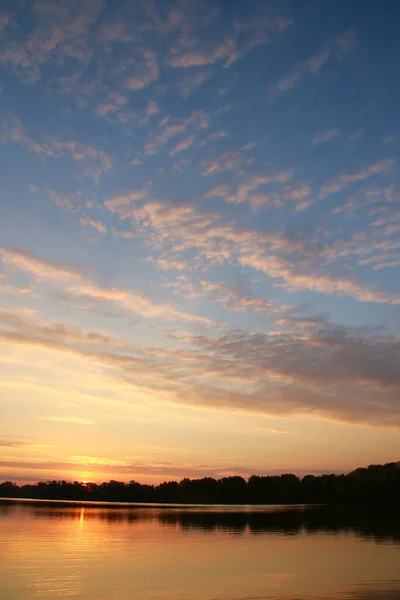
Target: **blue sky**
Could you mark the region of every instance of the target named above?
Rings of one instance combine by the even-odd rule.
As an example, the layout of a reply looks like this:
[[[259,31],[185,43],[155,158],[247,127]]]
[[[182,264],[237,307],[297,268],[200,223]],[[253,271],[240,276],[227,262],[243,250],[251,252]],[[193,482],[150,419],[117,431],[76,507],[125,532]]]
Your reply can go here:
[[[183,475],[263,472],[283,468],[297,471],[353,468],[355,462],[394,460],[399,447],[400,199],[398,165],[399,42],[397,32],[399,9],[396,2],[151,2],[20,0],[2,3],[0,18],[1,193],[0,198],[0,383],[3,403],[0,476],[30,479],[58,475],[98,478],[120,470],[120,477],[156,478]]]

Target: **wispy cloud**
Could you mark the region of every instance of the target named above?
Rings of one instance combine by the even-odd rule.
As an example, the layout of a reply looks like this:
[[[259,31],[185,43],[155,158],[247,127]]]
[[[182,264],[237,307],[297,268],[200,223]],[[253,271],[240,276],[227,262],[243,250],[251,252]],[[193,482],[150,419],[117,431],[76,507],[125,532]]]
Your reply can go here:
[[[112,367],[116,383],[138,390],[146,390],[156,397],[162,397],[164,401],[194,406],[207,406],[219,410],[233,409],[278,416],[297,414],[310,415],[342,421],[396,426],[400,424],[397,402],[400,380],[397,366],[400,352],[399,341],[389,330],[338,326],[318,318],[322,322],[319,327],[310,329],[306,336],[294,331],[264,334],[233,329],[218,337],[193,334],[184,334],[186,349],[149,348],[145,351],[122,353],[116,347],[106,350],[66,343],[63,339],[44,340],[29,332],[12,335],[6,332],[0,333],[1,342],[9,344],[27,344],[59,351],[73,352],[79,357],[88,358],[104,368]],[[80,424],[82,419],[78,417],[60,416],[49,419]],[[273,433],[282,433],[277,429]]]
[[[190,135],[185,138],[175,146],[173,150],[170,151],[170,156],[175,156],[175,155],[184,151],[191,147],[195,140],[195,135]]]
[[[38,419],[50,421],[55,422],[75,424],[82,425],[94,425],[94,420],[85,418],[70,416],[43,416],[41,417],[37,417]]]
[[[140,121],[142,125],[144,125],[148,124],[151,119],[160,112],[160,108],[158,104],[153,100],[149,100],[146,106],[146,108],[143,116],[142,116]]]
[[[251,194],[256,190],[263,186],[267,186],[273,184],[277,184],[286,183],[292,179],[295,170],[289,169],[290,170],[281,171],[274,173],[263,175],[250,176],[245,179],[245,181],[238,186],[236,192],[226,198],[227,201],[237,204],[251,200]]]
[[[181,90],[184,97],[186,98],[190,96],[194,90],[198,88],[206,81],[211,77],[212,73],[211,71],[199,71],[193,74],[191,73],[183,76],[178,85]]]
[[[193,40],[190,45],[195,47],[189,49],[185,46],[178,50],[174,47],[170,52],[167,63],[171,68],[185,68],[202,67],[220,62],[226,67],[230,67],[233,63],[242,58],[256,46],[270,42],[275,39],[292,24],[292,19],[281,16],[269,16],[261,15],[245,22],[235,22],[231,30],[224,39],[216,44],[202,44]]]
[[[86,176],[90,176],[97,185],[102,175],[113,169],[113,159],[107,152],[92,145],[73,139],[61,140],[49,135],[45,140],[38,141],[28,134],[26,132],[20,119],[14,117],[7,120],[0,134],[0,138],[4,141],[12,141],[19,144],[35,155],[42,157],[57,159],[61,157],[69,156],[81,169],[81,175]]]
[[[298,82],[302,76],[301,71],[297,70],[283,77],[276,83],[275,87],[281,91],[287,91],[295,87]]]
[[[109,94],[106,100],[96,106],[96,113],[98,116],[105,117],[112,113],[118,112],[128,101],[128,97],[114,92]]]
[[[53,447],[52,445],[33,442],[27,441],[20,441],[14,440],[0,439],[0,447],[7,448],[18,448],[16,449],[23,448],[33,447],[42,448],[48,448]]]
[[[217,302],[226,310],[236,312],[242,312],[250,310],[263,313],[271,313],[278,309],[273,302],[264,298],[252,296],[248,289],[241,289],[241,286],[234,286],[220,282],[216,283],[204,279],[199,282],[204,293],[215,297]]]
[[[292,72],[285,75],[281,78],[278,81],[272,88],[284,92],[288,91],[293,89],[308,72],[316,76],[322,67],[332,58],[340,59],[344,55],[350,52],[357,43],[357,35],[352,31],[347,31],[339,35],[332,41],[327,43],[317,54],[312,56],[304,62],[300,63],[294,68]]]
[[[363,170],[352,173],[342,173],[327,182],[321,187],[319,197],[323,198],[330,194],[338,192],[348,187],[356,182],[363,181],[375,175],[385,175],[391,171],[397,160],[393,158],[387,158],[372,164]]]
[[[69,282],[76,281],[81,278],[81,274],[76,268],[62,265],[57,265],[53,263],[41,260],[29,253],[16,249],[8,249],[0,247],[0,256],[5,266],[10,269],[20,269],[31,275],[36,279],[41,280],[52,280],[58,282],[68,281]]]
[[[90,28],[97,20],[102,8],[102,0],[83,0],[80,4],[80,11],[75,11],[73,5],[67,4],[55,8],[50,2],[34,2],[27,8],[31,23],[25,31],[23,37],[12,38],[11,35],[17,23],[10,16],[8,31],[11,37],[4,38],[0,61],[7,66],[26,83],[31,84],[36,83],[42,75],[41,70],[50,62],[55,63],[60,56],[65,60],[68,59],[86,64],[90,63],[93,53],[93,47],[87,43]]]
[[[148,155],[153,155],[158,153],[162,147],[170,142],[170,140],[184,133],[191,125],[195,130],[200,129],[206,129],[208,126],[208,115],[203,111],[194,111],[188,118],[172,124],[169,117],[164,118],[159,124],[159,131],[148,140],[145,145],[145,153]],[[192,137],[188,135],[189,139]]]
[[[280,429],[271,427],[266,427],[260,426],[256,428],[259,431],[267,432],[279,435],[283,435],[291,433],[287,430]]]
[[[143,294],[138,293],[132,290],[117,288],[107,288],[87,283],[69,289],[70,298],[82,298],[93,301],[97,303],[109,303],[118,307],[122,310],[139,314],[144,317],[159,318],[170,320],[182,320],[207,325],[214,324],[213,320],[203,316],[186,313],[172,306],[163,304],[155,304]]]
[[[36,279],[64,285],[65,292],[72,299],[83,298],[101,304],[106,303],[114,305],[125,311],[137,313],[144,317],[183,320],[210,326],[214,321],[206,317],[190,314],[166,304],[156,304],[143,294],[127,289],[104,287],[95,284],[76,270],[42,261],[28,253],[17,250],[7,250],[2,247],[0,255],[5,263],[14,268],[21,269]]]
[[[338,129],[329,129],[329,130],[319,133],[315,135],[312,141],[313,145],[316,145],[329,141],[334,138],[338,136],[340,132],[339,131]]]
[[[202,161],[203,171],[203,176],[209,176],[214,175],[220,172],[233,171],[240,170],[253,162],[254,158],[250,153],[255,144],[249,143],[236,150],[231,150],[223,153],[214,158],[207,158]]]
[[[120,461],[110,458],[97,457],[89,456],[82,456],[78,455],[69,457],[69,461],[74,464],[84,465],[90,467],[94,465],[99,466],[120,467],[124,467],[128,465],[128,463],[124,461]]]
[[[133,67],[133,73],[128,74],[125,80],[125,84],[128,89],[132,91],[140,90],[146,87],[157,79],[158,79],[160,72],[155,52],[149,48],[145,48],[142,53],[142,63],[138,65],[135,61]]]
[[[141,236],[153,238],[155,231],[161,240],[167,238],[176,245],[178,255],[189,248],[198,250],[199,257],[209,264],[221,264],[229,260],[236,260],[240,265],[260,271],[277,280],[276,284],[292,292],[307,290],[328,295],[347,296],[362,302],[374,302],[380,304],[400,304],[400,297],[396,294],[385,292],[372,285],[361,284],[353,278],[340,277],[326,273],[313,272],[306,257],[304,245],[279,234],[268,234],[249,229],[247,230],[220,222],[220,215],[206,212],[202,213],[189,206],[171,206],[161,201],[157,201],[133,208],[129,217],[135,224],[139,222],[144,226],[141,232]],[[234,199],[248,199],[249,190],[271,179],[267,177],[253,179],[237,189]],[[380,171],[383,165],[375,167],[355,176],[361,178]],[[279,174],[278,179],[289,179],[290,174]],[[122,207],[121,218],[128,218],[125,211]],[[304,192],[297,194],[301,204]]]
[[[129,193],[116,196],[105,201],[105,205],[109,211],[118,213],[121,218],[129,218],[133,215],[131,209],[134,203],[139,200],[142,200],[147,197],[148,193],[148,187],[144,187],[136,190],[131,190]]]

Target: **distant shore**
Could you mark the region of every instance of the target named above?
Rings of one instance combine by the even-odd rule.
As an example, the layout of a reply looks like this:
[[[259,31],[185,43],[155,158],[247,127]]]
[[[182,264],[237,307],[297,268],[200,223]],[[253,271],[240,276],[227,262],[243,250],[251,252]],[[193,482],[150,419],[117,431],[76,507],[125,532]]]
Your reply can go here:
[[[11,481],[0,482],[0,498],[19,500],[59,501],[72,502],[123,503],[141,505],[195,506],[214,505],[231,506],[236,505],[251,506],[330,504],[375,502],[386,502],[395,503],[400,501],[400,462],[393,462],[382,465],[371,465],[366,468],[359,468],[347,474],[307,475],[301,478],[289,473],[271,476],[253,475],[247,480],[240,476],[225,477],[217,480],[212,478],[193,479],[185,478],[178,482],[174,481],[163,482],[156,486],[131,481],[127,483],[113,480],[99,484],[89,482],[54,480],[19,486]]]

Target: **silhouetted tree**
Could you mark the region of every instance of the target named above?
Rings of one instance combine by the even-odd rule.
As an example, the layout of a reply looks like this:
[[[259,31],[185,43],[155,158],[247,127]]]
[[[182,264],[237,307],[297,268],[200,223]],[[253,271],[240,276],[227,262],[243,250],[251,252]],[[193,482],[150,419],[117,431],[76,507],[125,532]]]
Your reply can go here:
[[[345,475],[326,474],[319,476],[307,475],[301,479],[292,474],[283,474],[279,476],[265,476],[253,475],[246,481],[243,477],[237,476],[225,477],[218,480],[208,477],[197,479],[184,478],[180,482],[172,481],[164,482],[156,486],[141,484],[135,481],[127,483],[114,480],[100,484],[90,483],[59,481],[41,481],[35,484],[18,486],[15,482],[7,481],[0,483],[0,498],[24,498],[58,500],[100,501],[113,502],[219,504],[246,504],[343,503],[400,502],[400,462],[381,465],[371,465],[366,468],[359,468]]]

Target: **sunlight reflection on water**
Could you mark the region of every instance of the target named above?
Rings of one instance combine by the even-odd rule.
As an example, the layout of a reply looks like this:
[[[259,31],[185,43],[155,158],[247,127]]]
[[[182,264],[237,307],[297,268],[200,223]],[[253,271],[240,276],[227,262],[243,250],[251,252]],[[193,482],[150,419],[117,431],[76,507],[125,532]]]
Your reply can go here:
[[[0,503],[0,600],[19,600],[72,597],[88,600],[244,600],[304,600],[358,600],[399,599],[400,529],[398,519],[387,514],[338,511],[327,509],[274,507],[268,511],[254,513],[236,508],[225,510],[210,507],[205,511],[198,509],[88,506],[36,503]]]

